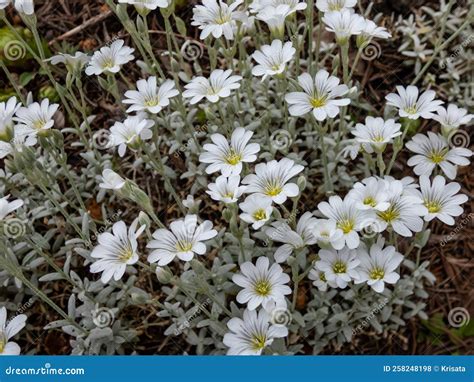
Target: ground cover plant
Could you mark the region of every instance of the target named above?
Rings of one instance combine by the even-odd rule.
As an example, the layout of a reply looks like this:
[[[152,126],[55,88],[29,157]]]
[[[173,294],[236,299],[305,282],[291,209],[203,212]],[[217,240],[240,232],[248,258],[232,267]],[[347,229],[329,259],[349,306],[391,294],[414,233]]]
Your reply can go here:
[[[391,354],[464,354],[472,352],[472,241],[470,128],[473,117],[472,27],[473,6],[465,0],[403,2],[339,0],[222,0],[184,1],[176,0],[62,1],[0,0],[0,354],[218,354],[241,355]]]

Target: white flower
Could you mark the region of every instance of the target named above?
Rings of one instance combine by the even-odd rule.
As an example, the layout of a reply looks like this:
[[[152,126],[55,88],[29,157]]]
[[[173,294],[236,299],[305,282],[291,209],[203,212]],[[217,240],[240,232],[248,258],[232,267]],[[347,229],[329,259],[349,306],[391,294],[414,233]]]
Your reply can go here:
[[[317,221],[310,212],[306,212],[301,217],[298,222],[296,229],[296,232],[292,230],[290,226],[284,222],[274,222],[271,227],[265,228],[265,233],[271,240],[279,242],[286,243],[277,249],[274,255],[275,260],[277,263],[281,263],[287,260],[290,255],[296,250],[303,248],[308,245],[312,245],[316,243],[316,238],[313,236],[312,227]]]
[[[458,194],[461,188],[459,184],[454,182],[446,184],[445,178],[439,175],[434,178],[432,185],[428,176],[422,175],[420,178],[420,188],[421,192],[417,191],[419,196],[423,201],[428,213],[424,217],[424,221],[430,221],[436,218],[449,225],[454,225],[455,221],[452,217],[457,217],[463,213],[463,208],[459,205],[468,201],[468,197],[463,194]]]
[[[272,200],[262,195],[258,194],[252,194],[245,199],[239,206],[243,213],[240,214],[240,218],[247,223],[252,224],[252,228],[256,230],[260,228],[270,219],[273,209],[272,204]]]
[[[16,10],[20,13],[30,16],[34,14],[34,5],[33,0],[13,0],[14,6]]]
[[[271,7],[275,8],[279,6],[284,5],[288,6],[291,13],[298,11],[307,9],[307,4],[298,0],[255,0],[250,4],[250,8],[252,12],[257,13],[266,8]]]
[[[254,162],[257,158],[256,154],[260,151],[260,145],[256,143],[248,144],[254,132],[246,131],[243,127],[238,127],[232,134],[230,144],[224,136],[217,133],[211,135],[212,144],[205,144],[202,148],[206,151],[199,156],[199,161],[203,163],[211,163],[206,169],[206,173],[210,174],[219,171],[225,176],[238,175],[242,172],[242,163],[249,163]]]
[[[93,75],[99,75],[103,73],[116,73],[120,71],[120,67],[125,64],[134,59],[133,53],[134,49],[124,45],[124,40],[119,39],[115,41],[109,46],[102,47],[100,50],[94,53],[86,69],[86,74],[90,76]]]
[[[420,216],[426,215],[427,211],[423,204],[421,199],[417,197],[413,190],[406,189],[407,186],[401,181],[395,180],[387,180],[387,190],[389,194],[388,202],[391,204],[385,211],[376,211],[376,220],[372,226],[374,232],[382,232],[390,226],[397,234],[406,237],[411,237],[413,232],[420,232],[423,227],[423,222]]]
[[[345,289],[349,281],[358,279],[359,275],[357,271],[357,267],[360,263],[356,255],[356,251],[345,248],[339,251],[331,250],[319,250],[319,256],[320,260],[315,263],[316,268],[321,271],[324,272],[327,282],[337,286],[338,288]]]
[[[456,147],[450,149],[445,138],[432,132],[428,132],[428,136],[420,134],[416,134],[411,141],[406,143],[406,147],[411,151],[417,154],[410,158],[407,163],[410,166],[415,166],[414,171],[416,175],[431,175],[435,167],[439,166],[446,176],[450,179],[455,179],[457,171],[457,165],[464,166],[471,164],[468,158],[472,155],[472,151],[466,148]]]
[[[167,265],[177,257],[183,261],[191,261],[195,254],[200,255],[204,255],[207,249],[204,241],[211,239],[217,235],[217,231],[213,229],[211,221],[205,221],[198,225],[196,215],[186,215],[185,219],[180,219],[175,221],[170,224],[170,230],[166,229],[158,229],[153,234],[154,239],[148,243],[147,248],[154,249],[148,257],[148,262],[153,263],[158,262],[159,266]]]
[[[403,134],[400,130],[402,124],[395,123],[395,120],[391,119],[385,121],[381,118],[375,118],[368,116],[365,121],[365,125],[358,123],[352,133],[356,137],[356,141],[362,144],[365,149],[369,148],[368,152],[370,152],[370,148],[376,151],[383,151],[388,143],[392,143],[394,138]]]
[[[99,184],[99,187],[103,189],[119,190],[120,189],[125,185],[126,181],[126,180],[122,178],[122,177],[112,170],[110,169],[107,169],[103,170],[101,179],[102,183]]]
[[[256,76],[263,76],[262,81],[268,76],[272,76],[280,74],[284,72],[286,68],[286,64],[291,61],[296,51],[293,47],[291,41],[287,42],[283,45],[282,41],[278,40],[274,40],[271,45],[263,45],[260,50],[253,53],[252,58],[260,65],[256,65],[252,70],[252,74]]]
[[[352,8],[357,4],[357,0],[317,0],[316,3],[316,7],[322,12],[327,12],[340,11],[345,8]]]
[[[337,227],[336,221],[329,219],[317,219],[317,221],[310,227],[313,235],[317,241],[318,245],[322,247],[331,247],[338,250],[342,249],[345,245],[345,240],[343,231]]]
[[[235,317],[230,319],[227,324],[230,331],[224,335],[223,342],[229,349],[226,355],[260,355],[264,349],[272,344],[275,338],[282,338],[288,336],[288,330],[285,326],[270,324],[270,316],[264,309],[259,312],[255,310],[250,311],[246,309],[243,314],[243,319]]]
[[[43,99],[42,103],[35,102],[25,107],[20,107],[16,113],[16,117],[12,118],[19,124],[14,128],[17,129],[19,134],[30,135],[36,135],[52,128],[54,124],[53,116],[59,108],[59,104],[49,104],[49,99]]]
[[[77,52],[73,55],[63,53],[59,53],[58,55],[53,56],[45,61],[49,62],[53,65],[63,64],[70,70],[81,70],[86,64],[90,62],[91,57],[84,53],[80,52]]]
[[[12,0],[0,0],[0,9],[5,9],[6,7],[12,3]]]
[[[291,290],[287,285],[291,278],[282,270],[281,266],[276,263],[270,266],[268,258],[262,256],[257,259],[256,266],[250,262],[246,262],[240,265],[241,274],[235,274],[232,279],[234,283],[243,288],[236,297],[237,301],[242,304],[247,303],[248,310],[254,310],[261,305],[267,312],[271,312],[276,308],[286,307],[285,295],[291,294]]]
[[[220,0],[219,3],[215,0],[203,0],[203,5],[198,5],[193,8],[193,21],[191,25],[196,26],[202,30],[200,37],[202,39],[206,39],[211,33],[214,38],[219,38],[223,35],[228,40],[233,40],[237,28],[236,21],[241,20],[245,18],[245,13],[236,11],[236,8],[243,3],[243,0],[237,0],[229,5]]]
[[[143,140],[146,140],[151,138],[153,134],[150,128],[154,126],[155,122],[152,120],[144,119],[140,116],[130,116],[122,122],[117,122],[111,127],[110,132],[108,147],[119,146],[118,151],[119,154],[122,158],[125,154],[127,146],[136,149]]]
[[[355,283],[362,283],[366,282],[376,293],[382,293],[384,289],[385,283],[394,284],[399,280],[400,276],[395,271],[402,262],[404,258],[400,253],[396,252],[395,247],[391,246],[384,248],[379,242],[370,247],[369,251],[365,248],[360,248],[357,252],[357,256],[360,261],[359,267],[357,269],[360,278]]]
[[[329,202],[322,202],[318,204],[319,211],[326,217],[336,222],[337,228],[342,231],[344,240],[347,246],[351,249],[359,247],[360,239],[357,232],[369,226],[373,223],[373,213],[370,211],[365,211],[357,209],[355,203],[352,199],[347,197],[343,200],[338,196],[330,196]]]
[[[338,115],[340,106],[345,106],[350,103],[350,99],[346,98],[336,99],[346,94],[349,90],[346,85],[339,85],[340,80],[334,76],[330,76],[326,70],[319,70],[314,79],[309,74],[305,73],[298,77],[298,81],[305,92],[294,92],[290,93],[285,96],[286,102],[291,105],[288,110],[292,116],[302,116],[312,111],[313,115],[318,121],[322,121],[328,118],[333,118]]]
[[[14,153],[15,151],[22,152],[23,148],[33,146],[37,143],[37,138],[33,135],[26,135],[18,129],[14,129],[14,134],[13,139],[7,142],[0,140],[0,159],[2,159],[9,155]]]
[[[326,12],[321,20],[326,24],[326,30],[335,33],[337,42],[342,45],[347,43],[351,35],[357,35],[361,34],[365,27],[365,19],[361,16],[345,8],[339,11]]]
[[[283,4],[276,6],[267,6],[260,10],[256,16],[257,19],[266,23],[272,34],[279,37],[279,38],[283,38],[285,29],[285,22],[286,18],[294,12],[289,5]]]
[[[155,10],[158,8],[166,8],[168,7],[171,0],[119,0],[119,3],[125,3],[133,5],[138,9],[136,10]]]
[[[387,105],[393,106],[399,109],[399,113],[400,117],[404,117],[415,120],[421,117],[425,119],[431,119],[433,116],[433,112],[436,111],[443,102],[442,101],[434,100],[437,94],[432,90],[427,90],[419,96],[419,89],[415,86],[409,86],[405,88],[401,86],[396,86],[398,93],[399,94],[391,93],[385,97],[387,101]]]
[[[138,219],[131,224],[127,232],[126,224],[122,221],[116,222],[112,228],[112,233],[106,232],[99,235],[97,240],[99,244],[92,251],[91,256],[97,260],[91,264],[90,270],[93,274],[102,272],[101,281],[105,284],[109,282],[112,278],[116,281],[120,280],[123,276],[126,270],[127,265],[135,264],[139,259],[137,250],[138,246],[137,239],[147,226],[141,226],[137,231]]]
[[[284,158],[279,161],[273,160],[267,163],[260,163],[255,166],[255,174],[248,175],[243,179],[242,183],[248,185],[245,192],[250,193],[258,193],[270,199],[277,204],[281,204],[285,202],[288,197],[296,197],[299,193],[299,189],[296,183],[287,183],[305,168],[301,165],[297,165],[294,161],[287,158]]]
[[[237,202],[238,198],[244,193],[246,186],[239,186],[240,182],[240,177],[239,175],[227,177],[222,175],[217,178],[215,183],[212,183],[208,185],[209,190],[205,191],[210,195],[212,199],[217,201],[221,201],[227,204]]]
[[[365,26],[362,32],[361,36],[362,40],[367,41],[368,41],[373,38],[376,38],[387,39],[391,37],[391,35],[387,30],[386,28],[377,26],[377,24],[371,20],[365,19]]]
[[[328,282],[326,278],[325,273],[316,268],[316,264],[313,269],[312,268],[310,272],[308,278],[313,281],[313,285],[317,287],[319,291],[324,292],[326,292],[329,286],[333,288],[337,288],[337,284],[333,282]]]
[[[352,190],[347,195],[348,198],[354,200],[356,208],[363,210],[368,210],[385,211],[390,207],[390,203],[388,202],[389,194],[387,190],[387,182],[381,179],[378,179],[374,177],[369,177],[360,182],[355,183]]]
[[[459,107],[453,104],[449,104],[447,108],[441,107],[437,108],[437,113],[432,118],[437,121],[442,125],[443,132],[449,133],[449,132],[458,128],[462,125],[468,124],[474,116],[473,114],[467,114],[467,110]]]
[[[7,311],[5,307],[1,307],[0,310],[0,355],[19,355],[21,350],[19,346],[15,342],[9,341],[12,338],[24,328],[26,323],[27,316],[23,314],[17,315],[7,322]]]
[[[232,72],[230,69],[225,71],[218,69],[211,72],[209,79],[201,76],[195,78],[184,87],[188,90],[183,91],[183,97],[187,98],[191,98],[190,102],[192,106],[205,98],[212,103],[218,102],[220,98],[225,98],[230,96],[231,90],[240,88],[240,83],[237,83],[243,78],[237,75],[231,76]]]
[[[9,140],[10,131],[13,127],[13,117],[16,112],[21,106],[21,104],[16,102],[18,101],[15,96],[9,98],[7,102],[0,102],[0,140]]]
[[[0,221],[2,220],[12,212],[19,208],[20,207],[24,204],[23,200],[19,199],[9,202],[8,201],[9,196],[4,196],[6,197],[0,198]]]
[[[136,82],[138,91],[134,90],[130,90],[125,93],[126,99],[121,102],[132,105],[127,110],[128,113],[138,111],[146,111],[153,114],[159,113],[162,109],[170,104],[170,99],[178,95],[179,91],[175,87],[174,81],[168,80],[164,81],[160,87],[157,86],[157,78],[154,76],[150,76],[147,80],[143,79]]]

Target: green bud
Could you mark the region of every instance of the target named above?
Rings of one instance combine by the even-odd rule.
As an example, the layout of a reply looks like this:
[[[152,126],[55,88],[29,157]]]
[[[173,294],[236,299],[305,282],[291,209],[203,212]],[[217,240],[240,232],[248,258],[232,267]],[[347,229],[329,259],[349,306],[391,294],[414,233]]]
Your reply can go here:
[[[409,137],[413,136],[417,132],[419,128],[421,123],[420,119],[415,120],[404,117],[400,118],[400,120],[402,126],[402,130],[408,132],[405,134]]]
[[[59,95],[55,89],[55,88],[49,85],[45,85],[39,89],[38,96],[39,99],[44,99],[46,98],[50,100],[51,103],[59,102],[60,98]]]
[[[173,277],[173,275],[170,271],[168,267],[162,267],[158,266],[155,271],[155,273],[159,282],[163,284],[169,284],[171,281]]]

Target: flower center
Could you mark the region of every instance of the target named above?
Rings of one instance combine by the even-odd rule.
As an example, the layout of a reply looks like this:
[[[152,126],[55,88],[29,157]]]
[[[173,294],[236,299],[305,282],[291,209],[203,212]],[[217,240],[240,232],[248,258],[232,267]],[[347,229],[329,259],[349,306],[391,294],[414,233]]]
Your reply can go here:
[[[258,221],[266,219],[266,213],[264,209],[259,209],[255,211],[253,215],[254,219]]]
[[[322,237],[328,238],[330,236],[328,231],[321,231],[320,234],[321,238]]]
[[[373,136],[372,139],[373,142],[382,142],[384,141],[384,137],[380,134],[377,134]]]
[[[386,211],[377,213],[378,217],[385,221],[385,222],[389,223],[399,218],[400,214],[393,206],[390,206]]]
[[[321,272],[319,276],[320,280],[324,282],[327,282],[325,275],[325,273]]]
[[[363,204],[366,205],[368,205],[372,207],[375,207],[377,203],[375,199],[371,196],[368,196],[370,197],[366,197],[363,201]]]
[[[231,148],[229,152],[225,158],[225,160],[228,164],[232,165],[236,165],[241,162],[242,156],[242,155],[238,153],[233,149]]]
[[[126,262],[130,260],[133,256],[134,252],[129,248],[127,248],[122,251],[119,257],[120,260],[124,262]]]
[[[264,297],[264,296],[268,296],[271,290],[271,286],[269,282],[266,280],[260,280],[255,284],[254,289],[257,294]]]
[[[150,98],[145,101],[144,105],[148,107],[153,107],[158,105],[160,100],[159,99],[158,97],[152,97],[154,98]]]
[[[412,105],[414,106],[410,106],[405,108],[405,112],[409,114],[416,114],[417,112],[417,110],[416,105]]]
[[[272,186],[267,187],[266,192],[267,196],[273,196],[271,197],[279,195],[282,191],[282,189],[280,186],[276,185],[272,185]]]
[[[341,261],[337,261],[337,262],[333,264],[333,272],[336,274],[341,274],[346,273],[347,269],[347,265],[343,262]]]
[[[192,243],[185,241],[178,241],[178,242],[176,245],[176,249],[180,252],[188,252],[192,249],[193,245]]]
[[[222,195],[223,197],[232,199],[234,197],[234,193],[229,191],[229,192],[226,193]]]
[[[317,108],[325,106],[327,102],[326,97],[316,97],[310,99],[310,103],[313,108]]]
[[[266,336],[263,334],[254,334],[251,340],[251,344],[253,349],[256,350],[260,350],[264,348],[266,343]]]
[[[231,21],[231,17],[229,14],[225,14],[225,13],[221,11],[223,10],[219,10],[219,13],[216,19],[215,20],[216,24],[222,25]]]
[[[369,275],[371,279],[376,280],[380,280],[384,278],[385,273],[383,269],[381,268],[376,267],[371,270]]]
[[[5,347],[6,343],[6,339],[4,334],[0,330],[0,355],[3,354]]]
[[[441,152],[432,152],[429,157],[429,158],[433,163],[438,164],[445,160],[445,155]]]
[[[342,9],[343,3],[343,2],[339,0],[334,0],[336,1],[329,1],[328,4],[328,10],[331,11],[339,11]]]
[[[36,120],[33,125],[35,129],[40,130],[41,130],[46,123],[44,120],[40,119],[41,120]]]
[[[349,220],[343,220],[337,223],[337,227],[342,230],[344,234],[348,234],[349,233],[353,230],[355,225],[353,221]]]
[[[441,211],[441,207],[442,207],[440,203],[436,201],[432,201],[426,200],[424,202],[425,207],[427,208],[429,213],[437,213]]]
[[[109,69],[113,67],[114,67],[114,60],[112,58],[108,58],[103,61],[103,69]]]

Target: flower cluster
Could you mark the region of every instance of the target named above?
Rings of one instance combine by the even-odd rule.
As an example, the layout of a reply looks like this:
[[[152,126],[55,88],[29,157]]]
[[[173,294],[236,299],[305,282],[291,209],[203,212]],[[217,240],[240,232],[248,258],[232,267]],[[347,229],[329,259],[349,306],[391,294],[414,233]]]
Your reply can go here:
[[[355,62],[372,39],[391,39],[391,32],[355,11],[356,0],[318,0],[314,3],[295,0],[205,0],[194,6],[191,25],[196,28],[209,57],[209,68],[184,64],[182,53],[173,51],[178,44],[169,23],[174,4],[167,0],[120,0],[112,7],[132,39],[116,39],[92,53],[60,53],[39,62],[52,79],[56,64],[66,66],[65,84],[56,84],[59,102],[19,95],[0,103],[0,159],[5,159],[5,179],[0,200],[0,228],[7,230],[8,216],[16,213],[31,217],[31,229],[44,229],[19,245],[7,234],[0,252],[17,253],[21,261],[0,257],[2,269],[15,269],[21,262],[32,269],[46,262],[55,271],[39,281],[64,280],[71,283],[74,296],[69,300],[65,332],[74,337],[74,351],[78,354],[102,348],[95,341],[102,336],[97,317],[86,314],[100,302],[121,310],[131,305],[149,306],[172,324],[164,334],[181,332],[183,317],[187,323],[186,330],[202,330],[189,341],[217,344],[214,352],[236,355],[295,352],[283,339],[293,333],[296,339],[327,330],[325,343],[334,338],[347,338],[347,324],[339,333],[333,324],[325,328],[312,315],[315,307],[327,310],[341,300],[353,300],[356,292],[372,302],[410,284],[414,288],[421,284],[409,281],[424,272],[427,265],[409,260],[412,249],[426,245],[429,223],[436,219],[452,227],[468,199],[456,178],[460,167],[470,165],[471,149],[454,145],[453,136],[474,117],[453,103],[444,107],[435,90],[400,85],[376,107],[368,104],[349,64],[349,50],[355,46]],[[87,107],[82,81],[97,82],[110,98],[111,117],[99,119],[106,143],[98,143],[96,124]],[[148,32],[146,15],[160,10],[166,22],[169,58],[155,57]],[[6,308],[0,308],[0,354],[20,354],[19,346],[10,341],[25,325],[25,314],[6,322]],[[12,272],[3,286],[33,285],[22,272]],[[314,22],[315,11],[319,16],[318,44],[313,44],[312,25],[300,29],[299,20]],[[14,7],[23,15],[34,15],[33,2],[14,0]],[[120,346],[128,334],[116,322],[111,349]],[[334,42],[324,60],[320,57],[323,28]],[[312,302],[301,308],[301,285],[309,281]],[[111,222],[105,218],[121,202],[126,206],[124,216]],[[55,249],[63,257],[64,270],[43,249]],[[136,66],[141,74],[131,82],[124,68]],[[86,265],[91,274],[83,280],[73,268]],[[126,4],[135,6],[137,23],[130,22]],[[199,302],[204,295],[212,304],[211,308]],[[396,160],[408,165],[395,171]],[[69,141],[75,150],[68,159]],[[60,310],[47,296],[45,302]],[[31,260],[34,254],[47,262]],[[45,243],[35,243],[44,234]],[[0,2],[2,10],[10,1]],[[75,309],[79,299],[84,305]],[[274,137],[283,136],[284,144]]]

